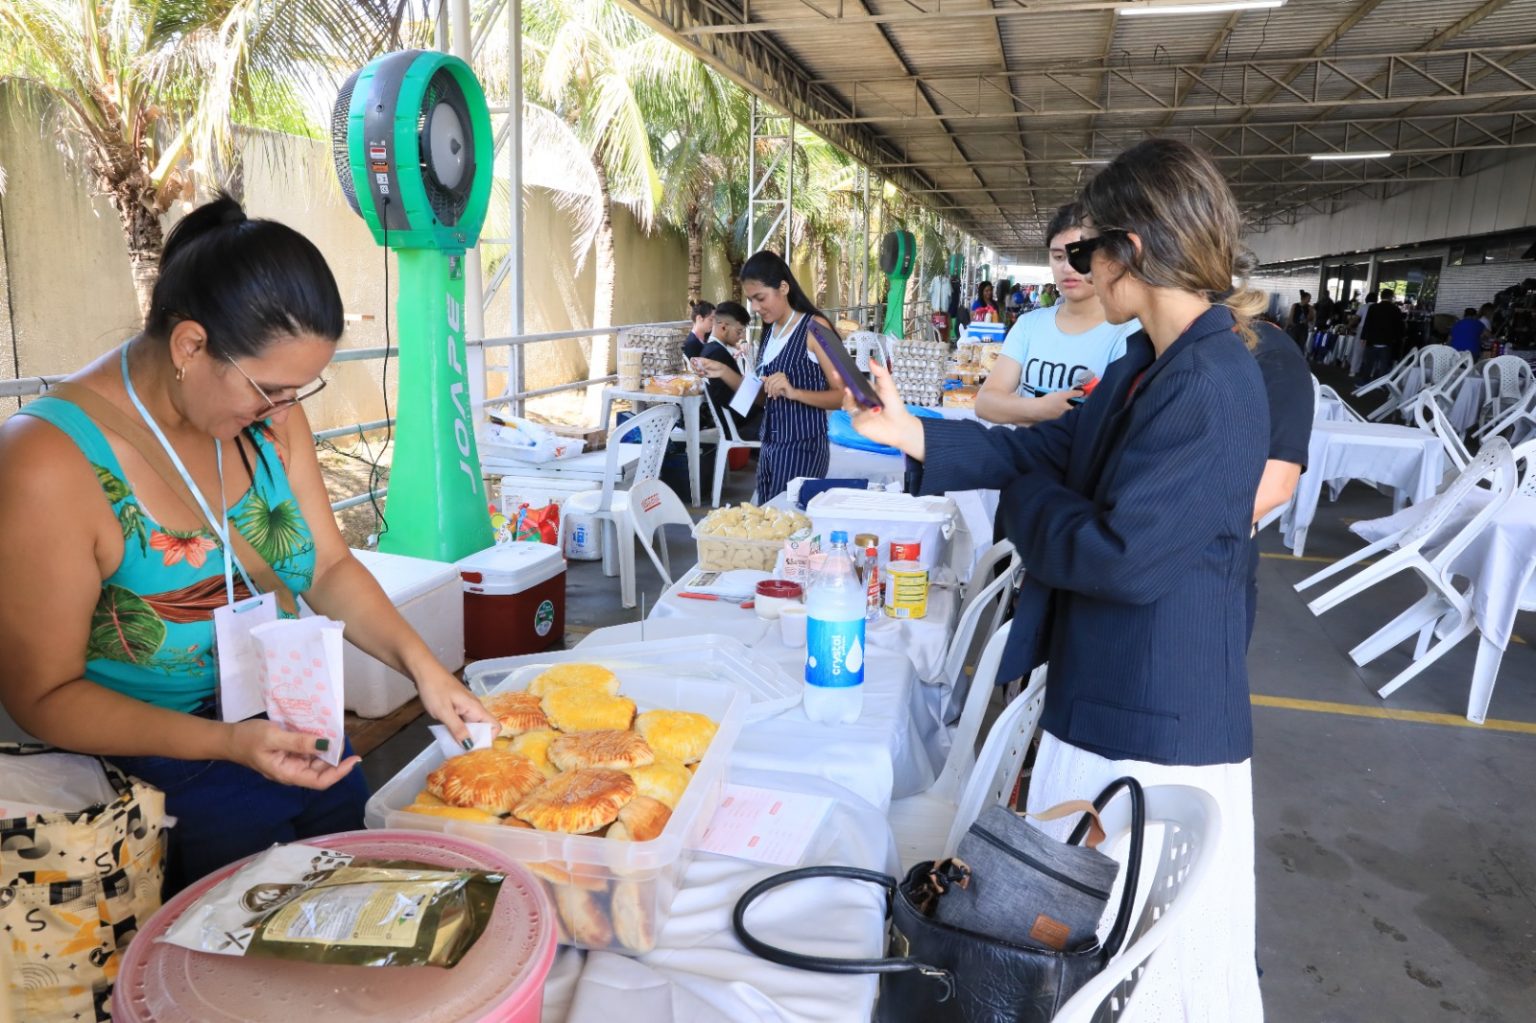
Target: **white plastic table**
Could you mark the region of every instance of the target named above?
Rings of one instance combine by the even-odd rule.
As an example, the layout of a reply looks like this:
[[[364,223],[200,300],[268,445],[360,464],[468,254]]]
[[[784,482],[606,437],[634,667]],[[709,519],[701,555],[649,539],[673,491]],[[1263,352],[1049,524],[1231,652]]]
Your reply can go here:
[[[668,403],[677,405],[681,408],[689,464],[690,504],[696,507],[701,504],[700,437],[700,409],[704,395],[672,395],[607,387],[602,391],[601,422],[604,429],[608,429],[612,406],[614,400],[627,400],[634,404],[637,412],[649,405]]]
[[[482,461],[482,469],[489,475],[531,477],[602,482],[606,474],[608,451],[597,450],[547,462],[538,463],[502,458],[487,458]],[[638,444],[621,444],[618,462],[621,477],[627,475],[639,458],[642,446]]]
[[[1472,581],[1470,604],[1479,635],[1479,647],[1469,697],[1467,717],[1474,722],[1483,722],[1501,661],[1511,637],[1516,616],[1522,608],[1536,608],[1536,498],[1517,493],[1489,522],[1451,564],[1452,574]],[[1417,516],[1411,508],[1388,517],[1357,523],[1350,528],[1371,543],[1402,530]],[[1429,558],[1485,505],[1474,497],[1458,509],[1426,544],[1425,555]]]
[[[1314,519],[1323,484],[1353,480],[1388,486],[1395,490],[1394,510],[1400,510],[1407,501],[1421,503],[1436,494],[1445,473],[1445,454],[1440,440],[1428,431],[1393,424],[1315,421],[1309,445],[1308,467],[1300,480],[1292,507],[1280,524],[1287,544],[1297,557],[1304,553],[1307,532]]]

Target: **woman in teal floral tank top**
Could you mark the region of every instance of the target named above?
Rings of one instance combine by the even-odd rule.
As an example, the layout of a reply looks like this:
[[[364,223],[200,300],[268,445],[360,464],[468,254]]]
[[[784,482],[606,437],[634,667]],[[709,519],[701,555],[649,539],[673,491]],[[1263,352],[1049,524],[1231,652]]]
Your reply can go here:
[[[213,613],[227,603],[224,551],[218,538],[130,444],[66,400],[48,396],[26,405],[0,433],[0,611],[0,702],[24,730],[62,748],[105,756],[167,792],[167,812],[174,816],[166,883],[172,892],[226,863],[271,844],[361,827],[367,789],[351,753],[335,768],[312,756],[320,741],[257,718],[233,724],[217,721]],[[136,423],[159,426],[210,508],[227,507],[228,522],[315,611],[345,623],[348,640],[415,681],[425,709],[465,741],[465,722],[491,720],[484,708],[435,658],[346,546],[332,515],[301,400],[318,391],[343,327],[341,295],[320,251],[300,234],[276,222],[248,219],[234,200],[224,197],[190,212],[168,236],[143,333],[71,377]],[[130,398],[129,382],[154,423],[146,423]],[[236,572],[236,597],[249,595]]]

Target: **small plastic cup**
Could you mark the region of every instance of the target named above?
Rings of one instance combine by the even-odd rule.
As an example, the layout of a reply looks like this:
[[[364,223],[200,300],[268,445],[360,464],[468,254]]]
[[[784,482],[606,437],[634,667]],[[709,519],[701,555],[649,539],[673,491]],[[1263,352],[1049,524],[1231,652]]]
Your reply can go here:
[[[788,647],[805,647],[807,640],[807,610],[804,604],[785,605],[779,612],[779,620],[782,640]]]

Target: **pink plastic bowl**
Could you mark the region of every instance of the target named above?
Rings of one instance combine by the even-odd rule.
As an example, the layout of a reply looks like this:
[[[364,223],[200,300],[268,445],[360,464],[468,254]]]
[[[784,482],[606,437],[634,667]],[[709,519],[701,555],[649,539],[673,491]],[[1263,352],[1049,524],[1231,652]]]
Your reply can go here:
[[[556,950],[552,905],[531,873],[485,844],[445,834],[397,829],[342,833],[305,841],[363,857],[412,860],[453,868],[492,869],[505,874],[491,922],[478,941],[454,968],[333,966],[199,953],[157,941],[195,900],[239,868],[245,861],[223,868],[180,893],[152,917],[132,941],[123,959],[111,1002],[115,1023],[289,1023],[299,1019],[322,1020],[326,1023],[376,1023],[380,1020],[410,1020],[414,1023],[539,1023],[544,985]]]

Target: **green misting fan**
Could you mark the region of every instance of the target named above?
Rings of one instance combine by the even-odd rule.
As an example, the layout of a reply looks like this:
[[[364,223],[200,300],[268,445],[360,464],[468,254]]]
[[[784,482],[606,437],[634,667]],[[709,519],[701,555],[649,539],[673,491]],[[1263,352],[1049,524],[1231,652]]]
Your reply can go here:
[[[399,292],[396,304],[400,357],[396,436],[387,503],[388,527],[379,543],[382,551],[450,562],[492,545],[493,539],[475,436],[475,417],[465,365],[465,252],[476,244],[487,212],[493,173],[493,140],[485,94],[468,64],[444,52],[411,50],[380,56],[352,75],[341,88],[332,115],[333,157],[343,193],[380,244],[396,252]]]
[[[915,236],[911,232],[900,230],[888,232],[882,239],[880,255],[880,269],[888,278],[889,287],[883,333],[899,338],[904,338],[906,288],[916,261],[917,249]]]

